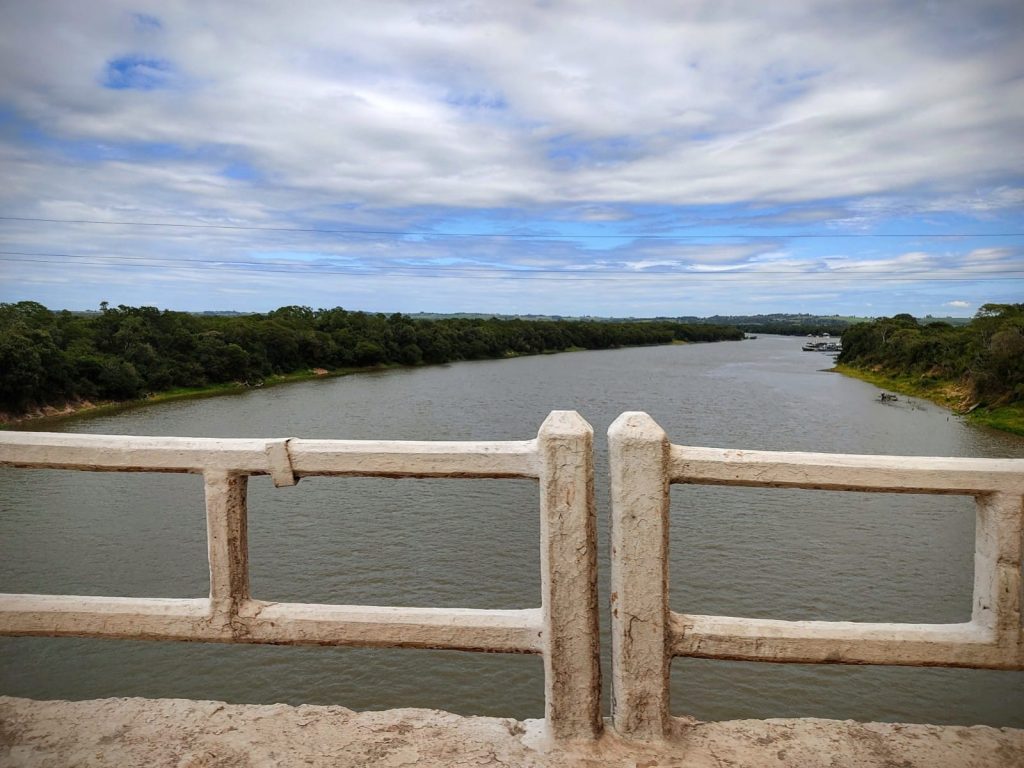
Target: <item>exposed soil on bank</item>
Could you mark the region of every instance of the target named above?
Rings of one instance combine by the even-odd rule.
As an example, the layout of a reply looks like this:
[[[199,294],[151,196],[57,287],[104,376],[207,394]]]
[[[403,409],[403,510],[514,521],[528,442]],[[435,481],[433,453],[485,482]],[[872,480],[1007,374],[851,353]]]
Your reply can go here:
[[[0,411],[0,429],[16,429],[30,423],[33,427],[59,423],[71,417],[108,414],[153,404],[188,399],[195,399],[225,395],[238,394],[256,389],[326,377],[334,377],[383,369],[383,367],[347,369],[332,371],[320,368],[273,376],[255,384],[234,382],[201,387],[177,389],[165,392],[154,393],[142,398],[122,401],[106,401],[74,400],[59,406],[46,406],[21,414],[16,414]]]

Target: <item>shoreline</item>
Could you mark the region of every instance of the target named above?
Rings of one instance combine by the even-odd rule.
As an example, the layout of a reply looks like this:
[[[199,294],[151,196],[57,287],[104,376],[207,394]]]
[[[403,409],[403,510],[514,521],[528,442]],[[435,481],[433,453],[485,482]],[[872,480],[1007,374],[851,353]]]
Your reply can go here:
[[[86,400],[65,404],[61,406],[47,406],[34,412],[13,418],[0,418],[0,430],[16,430],[20,427],[59,423],[75,418],[105,415],[161,403],[226,395],[234,395],[265,388],[317,379],[335,378],[358,373],[365,373],[403,367],[412,368],[418,366],[401,366],[396,364],[377,366],[339,369],[332,371],[324,369],[308,369],[290,373],[269,376],[256,386],[238,382],[223,383],[191,388],[180,388],[152,394],[145,397],[130,400],[93,402]]]
[[[335,370],[311,369],[269,376],[256,386],[238,382],[224,383],[192,388],[179,388],[132,400],[94,402],[86,400],[61,406],[47,406],[32,413],[12,418],[0,417],[0,430],[15,430],[27,426],[31,428],[64,422],[71,419],[105,415],[161,403],[237,394],[279,385],[395,369],[411,369],[428,366],[390,364],[377,366],[344,368]],[[1024,404],[991,408],[974,406],[965,408],[965,393],[952,382],[940,381],[929,387],[923,386],[911,377],[894,377],[841,364],[826,370],[866,382],[877,387],[924,399],[949,410],[976,426],[984,426],[1024,438]],[[548,355],[587,350],[579,348],[547,351],[538,354]],[[518,356],[491,359],[513,359]],[[672,344],[688,343],[674,340]]]
[[[387,370],[424,368],[461,362],[476,362],[513,359],[534,355],[513,354],[497,358],[486,358],[480,361],[461,360],[432,364],[404,365],[397,363],[363,367],[349,367],[332,370],[317,368],[306,369],[290,373],[270,375],[255,386],[240,382],[230,382],[190,388],[178,388],[131,400],[94,402],[87,400],[66,403],[61,406],[45,406],[30,413],[13,417],[9,414],[0,413],[0,430],[15,430],[27,426],[33,429],[39,426],[61,423],[71,419],[105,415],[161,403],[226,395],[235,395],[259,389],[319,379],[337,378],[354,374],[369,373]],[[591,350],[581,347],[570,347],[562,350],[546,350],[536,355],[552,355],[585,351],[608,351],[604,350]],[[674,340],[663,346],[696,343],[679,340]],[[664,345],[636,345],[616,349]]]
[[[922,385],[918,376],[891,376],[843,364],[839,364],[828,370],[869,383],[881,389],[886,389],[927,400],[951,411],[975,426],[983,426],[1018,436],[1024,437],[1024,404],[1001,406],[993,408],[974,403],[969,403],[966,391],[954,382],[943,380],[934,381],[931,385]]]

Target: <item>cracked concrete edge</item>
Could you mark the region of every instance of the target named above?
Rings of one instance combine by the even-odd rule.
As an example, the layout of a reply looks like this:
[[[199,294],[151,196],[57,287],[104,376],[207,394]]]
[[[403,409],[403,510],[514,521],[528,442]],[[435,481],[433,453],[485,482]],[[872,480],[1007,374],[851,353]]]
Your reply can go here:
[[[814,768],[1024,768],[1024,729],[879,723],[810,719],[743,720],[708,723],[672,717],[667,740],[661,742],[629,743],[608,732],[595,742],[552,742],[540,720],[461,716],[434,710],[415,709],[357,712],[338,706],[241,705],[210,701],[126,698],[71,702],[0,697],[0,765],[12,768],[116,767],[145,765],[149,768],[250,768],[261,766],[385,766],[513,766],[525,768],[683,767],[690,768],[780,768],[787,765]]]

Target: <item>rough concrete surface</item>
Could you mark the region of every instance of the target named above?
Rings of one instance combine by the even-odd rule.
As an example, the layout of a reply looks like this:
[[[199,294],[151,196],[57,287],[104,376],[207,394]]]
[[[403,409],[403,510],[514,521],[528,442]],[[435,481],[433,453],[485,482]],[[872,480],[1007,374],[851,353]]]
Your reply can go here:
[[[406,709],[357,713],[339,706],[236,705],[207,701],[128,698],[73,702],[0,697],[0,766],[9,767],[68,768],[72,766],[171,768],[243,768],[251,766],[391,766],[489,766],[595,768],[605,767],[774,768],[785,766],[844,768],[1024,768],[1024,730],[971,727],[869,723],[813,719],[748,720],[711,723],[674,719],[672,738],[658,744],[630,745],[606,733],[598,742],[556,746],[545,740],[543,722],[456,715],[432,710]]]

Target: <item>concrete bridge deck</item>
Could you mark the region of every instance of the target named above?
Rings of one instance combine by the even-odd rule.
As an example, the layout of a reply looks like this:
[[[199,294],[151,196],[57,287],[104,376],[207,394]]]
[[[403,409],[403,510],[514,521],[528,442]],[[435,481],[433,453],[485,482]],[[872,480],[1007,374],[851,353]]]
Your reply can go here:
[[[540,722],[484,717],[465,717],[433,710],[405,709],[357,713],[339,706],[236,705],[207,701],[128,698],[73,702],[0,697],[0,764],[6,768],[130,767],[163,768],[254,768],[264,766],[305,766],[343,768],[418,766],[506,766],[517,768],[782,768],[1024,768],[1024,729],[873,723],[816,719],[745,720],[711,723],[675,718],[670,738],[653,746],[621,741],[608,732],[594,743],[545,743]]]

